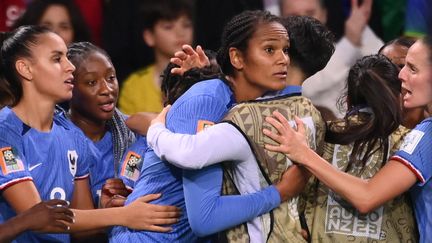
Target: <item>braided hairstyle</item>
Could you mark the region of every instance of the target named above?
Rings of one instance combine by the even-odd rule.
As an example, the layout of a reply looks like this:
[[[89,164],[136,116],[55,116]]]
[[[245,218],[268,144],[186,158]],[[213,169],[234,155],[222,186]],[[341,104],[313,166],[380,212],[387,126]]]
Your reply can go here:
[[[248,47],[249,41],[259,26],[262,24],[277,22],[282,24],[280,18],[271,14],[270,12],[258,10],[254,11],[245,11],[240,14],[235,16],[225,26],[222,35],[221,45],[217,53],[217,61],[220,66],[223,73],[228,76],[234,74],[234,69],[231,63],[229,53],[229,49],[232,47],[236,48],[245,54]]]
[[[48,28],[39,26],[23,26],[9,33],[1,33],[0,38],[1,42],[0,59],[0,106],[15,106],[21,99],[23,95],[23,91],[20,76],[17,71],[15,65],[16,61],[20,58],[32,58],[33,56],[31,49],[38,44],[38,40],[40,35],[51,32]]]
[[[89,42],[76,42],[68,46],[68,51],[67,56],[68,58],[76,68],[76,72],[79,68],[81,63],[91,54],[95,52],[97,52],[103,54],[110,62],[112,58],[108,55],[106,51],[96,46]]]
[[[126,126],[125,120],[125,116],[116,108],[112,118],[106,122],[107,127],[112,133],[113,146],[115,175],[117,175],[118,171],[119,164],[121,163],[121,159],[126,150],[131,144],[135,142],[136,138],[135,134]],[[71,44],[68,48],[68,52],[67,56],[70,61],[74,64],[76,68],[75,73],[79,70],[80,65],[82,64],[84,60],[88,58],[90,54],[97,52],[102,54],[111,62],[109,55],[102,49],[94,45],[89,42],[78,42]]]

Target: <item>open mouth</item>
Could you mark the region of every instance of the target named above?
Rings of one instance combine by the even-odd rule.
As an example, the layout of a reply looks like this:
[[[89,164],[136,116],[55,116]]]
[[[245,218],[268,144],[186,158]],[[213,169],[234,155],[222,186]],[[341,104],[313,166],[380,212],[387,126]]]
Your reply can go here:
[[[115,106],[115,105],[114,101],[110,101],[99,105],[100,109],[105,112],[110,112],[114,110]]]

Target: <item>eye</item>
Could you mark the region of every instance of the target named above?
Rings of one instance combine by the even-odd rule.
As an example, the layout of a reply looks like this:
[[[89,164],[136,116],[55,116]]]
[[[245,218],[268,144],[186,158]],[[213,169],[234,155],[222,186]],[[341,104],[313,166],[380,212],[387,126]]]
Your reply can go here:
[[[284,53],[288,55],[289,51],[289,47],[286,47],[283,49]]]
[[[264,49],[266,53],[267,52],[269,54],[270,54],[274,53],[274,49],[271,47],[267,47]]]
[[[107,79],[107,81],[111,82],[111,83],[115,81],[116,80],[116,76],[113,74],[114,75],[110,75]]]
[[[59,56],[55,56],[52,58],[54,62],[59,63],[61,62],[61,57]]]
[[[96,81],[94,80],[90,80],[86,82],[87,84],[87,85],[91,86],[95,86],[96,85]]]

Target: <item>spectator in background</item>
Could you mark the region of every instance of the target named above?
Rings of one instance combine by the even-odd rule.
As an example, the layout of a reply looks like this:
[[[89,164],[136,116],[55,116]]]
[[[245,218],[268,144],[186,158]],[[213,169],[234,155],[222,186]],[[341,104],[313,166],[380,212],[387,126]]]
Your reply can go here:
[[[315,105],[323,107],[332,111],[336,117],[342,117],[344,112],[339,110],[336,104],[338,99],[342,94],[349,69],[358,58],[369,54],[376,53],[383,44],[381,40],[371,31],[367,24],[370,16],[372,5],[372,0],[364,0],[361,5],[357,0],[353,0],[350,15],[345,23],[345,34],[336,44],[335,52],[328,64],[324,69],[306,80],[303,86],[303,94],[311,99]],[[314,17],[325,23],[328,18],[327,13],[326,2],[319,0],[281,0],[281,12],[284,17],[291,15],[306,15]]]
[[[193,35],[192,16],[192,6],[190,0],[179,0],[175,1],[167,0],[147,0],[141,7],[142,38],[145,43],[153,49],[154,53],[154,63],[131,74],[125,81],[120,92],[119,103],[120,110],[126,114],[130,114],[138,112],[158,112],[162,110],[162,97],[160,89],[160,75],[165,68],[176,51],[181,50],[183,44],[191,44]]]
[[[1,0],[0,3],[0,31],[4,32],[5,31],[10,31],[14,23],[24,12],[26,8],[27,2],[27,0]]]
[[[73,42],[80,41],[86,41],[90,40],[90,34],[88,28],[81,15],[77,7],[72,1],[66,0],[33,0],[27,7],[27,9],[23,15],[18,19],[14,25],[14,28],[24,25],[42,25],[47,27],[51,30],[59,35],[65,42],[68,45]]]

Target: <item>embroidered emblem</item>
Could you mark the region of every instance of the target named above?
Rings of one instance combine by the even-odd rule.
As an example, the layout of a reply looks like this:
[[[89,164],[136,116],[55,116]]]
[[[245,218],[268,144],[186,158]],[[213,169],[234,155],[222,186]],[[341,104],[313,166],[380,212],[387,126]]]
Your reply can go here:
[[[20,171],[24,170],[23,162],[22,162],[17,154],[16,150],[15,150],[11,147],[5,147],[0,149],[0,166],[3,174],[5,175],[9,173]]]
[[[123,176],[133,181],[137,181],[139,177],[140,173],[141,163],[142,165],[142,160],[141,156],[135,153],[130,151],[124,159],[121,171],[121,176]]]
[[[214,123],[214,122],[209,121],[205,120],[199,120],[197,126],[197,133],[202,131],[207,128],[215,124]]]
[[[77,169],[78,154],[77,153],[75,150],[68,150],[67,154],[69,165],[70,173],[75,177]]]

